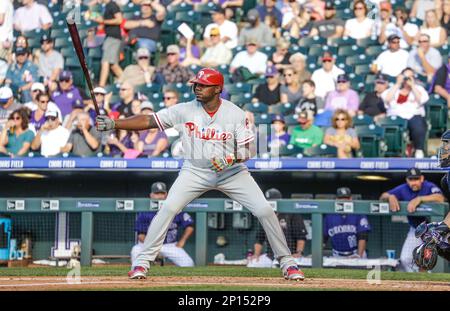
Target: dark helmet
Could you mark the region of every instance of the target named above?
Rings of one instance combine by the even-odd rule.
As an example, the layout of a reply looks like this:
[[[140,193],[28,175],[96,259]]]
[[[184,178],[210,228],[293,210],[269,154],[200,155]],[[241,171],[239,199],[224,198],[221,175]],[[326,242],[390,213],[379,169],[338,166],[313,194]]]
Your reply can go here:
[[[438,150],[438,156],[439,166],[443,168],[450,167],[450,130],[446,130],[442,136],[441,137],[441,145],[439,149]]]

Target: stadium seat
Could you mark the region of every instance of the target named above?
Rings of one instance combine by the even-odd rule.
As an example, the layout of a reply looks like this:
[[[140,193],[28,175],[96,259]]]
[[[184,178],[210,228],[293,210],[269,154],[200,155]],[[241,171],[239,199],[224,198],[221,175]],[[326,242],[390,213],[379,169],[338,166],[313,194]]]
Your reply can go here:
[[[443,98],[436,94],[430,95],[429,101],[425,105],[427,119],[431,125],[429,132],[429,137],[440,137],[447,128],[448,109],[447,102]]]
[[[271,46],[264,46],[259,49],[259,51],[264,53],[265,54],[270,58],[275,51],[275,47]]]
[[[355,127],[360,126],[367,126],[374,123],[373,117],[363,114],[365,115],[359,115],[355,116],[352,118],[353,124]]]
[[[369,64],[372,62],[373,58],[369,57],[364,54],[359,54],[361,55],[354,55],[346,58],[346,62],[345,60],[346,65],[352,66],[365,64]]]
[[[269,114],[264,113],[262,114],[255,114],[254,116],[255,120],[255,124],[257,125],[264,124],[271,124],[271,118]]]
[[[223,74],[229,74],[229,65],[225,64],[221,64],[223,65],[219,65],[217,68],[217,70]]]
[[[217,8],[217,6],[216,4],[212,2],[207,2],[209,3],[203,4],[198,5],[196,11],[202,13],[200,14],[208,15],[208,16],[212,14],[210,12]]]
[[[64,59],[65,58],[70,57],[74,55],[75,55],[76,52],[75,51],[73,47],[74,46],[70,47],[69,47],[61,49],[60,52]]]
[[[405,156],[406,147],[409,140],[409,137],[407,124],[407,120],[394,116],[390,116],[378,120],[378,125],[384,128],[384,138],[386,146],[386,151],[385,156],[396,157],[400,157]]]
[[[336,147],[324,144],[322,144],[317,146],[309,148],[304,150],[304,155],[310,157],[320,157],[322,158],[337,157],[337,149]]]
[[[380,54],[386,50],[386,48],[385,46],[377,45],[373,46],[370,46],[366,48],[365,49],[365,54],[369,56],[371,56],[375,58]]]
[[[337,55],[340,56],[345,56],[343,57],[352,56],[358,54],[362,54],[364,53],[364,49],[360,47],[355,44],[356,45],[351,45],[343,46],[339,47]]]
[[[354,70],[355,74],[360,75],[366,75],[370,73],[371,73],[371,68],[370,64],[363,64],[359,65],[356,65]]]
[[[419,28],[421,27],[423,23],[422,20],[419,19],[415,17],[413,17],[408,20],[411,23],[416,24]]]
[[[308,47],[301,47],[296,44],[291,44],[291,45],[288,50],[288,51],[291,55],[296,53],[299,52],[305,55],[309,54],[308,53]]]
[[[333,55],[337,54],[338,49],[336,48],[338,47],[333,47],[325,45],[321,46],[319,45],[315,45],[310,47],[308,52],[308,56],[313,56],[318,57],[322,56],[324,52],[329,52],[333,54]]]
[[[158,93],[162,92],[162,86],[161,84],[149,83],[150,84],[145,84],[138,86],[135,87],[135,92],[138,93],[138,92],[142,93],[148,97],[150,98],[153,93]]]
[[[236,46],[236,47],[232,49],[232,53],[233,57],[238,53],[244,50],[246,48],[243,46]]]
[[[298,154],[302,154],[303,153],[303,149],[291,144],[287,144],[289,145],[283,145],[278,148],[278,154],[282,157],[297,157]]]
[[[353,18],[353,14],[349,7],[347,7],[343,9],[336,10],[336,14],[335,17],[340,19],[343,20],[347,20]]]
[[[194,65],[190,65],[189,67],[194,74],[197,74],[200,70],[202,67],[198,65],[192,64]]]
[[[379,45],[378,39],[375,37],[367,37],[369,38],[359,39],[357,41],[357,45],[361,47],[366,48],[370,46]]]
[[[318,36],[313,36],[315,37],[304,37],[299,40],[298,45],[301,47],[309,47],[309,48],[315,45],[321,46],[326,44],[326,39]]]
[[[254,113],[265,114],[263,113],[268,113],[268,105],[263,103],[255,102],[257,103],[248,103],[243,106],[243,109]]]
[[[139,11],[134,11],[132,12],[123,12],[123,18],[129,20],[134,18],[135,17],[139,17],[140,13]]]
[[[384,128],[373,124],[368,126],[360,126],[355,128],[360,142],[361,148],[359,152],[364,157],[383,157],[386,151],[386,146],[383,139],[384,135]]]
[[[191,86],[186,84],[180,83],[168,83],[170,84],[165,84],[163,87],[164,91],[166,89],[173,89],[177,91],[179,93],[183,93],[190,92],[191,90]]]
[[[246,104],[251,102],[252,96],[253,95],[249,92],[245,93],[243,93],[231,95],[230,100],[231,101],[235,104],[241,107]]]
[[[200,17],[198,13],[194,11],[180,11],[175,13],[175,20],[177,20],[179,22],[184,22],[192,26],[193,26]]]
[[[339,62],[335,64],[337,65],[336,66],[341,69],[346,73],[354,72],[353,71],[353,67],[351,66],[346,65],[344,62]]]
[[[269,112],[273,114],[279,114],[285,116],[286,116],[295,112],[295,105],[290,103],[282,103],[278,104],[269,106]]]
[[[123,13],[132,12],[139,12],[140,10],[140,6],[133,3],[134,2],[130,2],[125,5],[122,6],[121,10]]]
[[[336,199],[336,195],[334,194],[323,193],[319,194],[315,194],[315,199],[318,200],[334,200]]]
[[[180,102],[186,102],[191,101],[195,99],[195,94],[191,92],[187,92],[180,94]]]
[[[450,50],[448,43],[438,48],[439,52],[440,52],[441,56],[445,57],[443,58],[447,57],[448,54]]]
[[[58,49],[66,48],[70,46],[72,46],[72,41],[70,37],[71,36],[67,37],[56,38],[54,45],[55,49],[60,50]]]
[[[328,43],[330,46],[334,46],[338,47],[355,45],[356,44],[356,40],[350,37],[341,37],[339,38],[334,38],[328,39]]]
[[[299,125],[298,119],[298,115],[296,114],[290,114],[292,115],[285,116],[285,121],[287,126],[295,126]]]
[[[252,92],[252,85],[247,83],[237,82],[239,83],[231,84],[226,84],[224,87],[227,92],[231,95],[235,95],[244,93],[248,93]]]

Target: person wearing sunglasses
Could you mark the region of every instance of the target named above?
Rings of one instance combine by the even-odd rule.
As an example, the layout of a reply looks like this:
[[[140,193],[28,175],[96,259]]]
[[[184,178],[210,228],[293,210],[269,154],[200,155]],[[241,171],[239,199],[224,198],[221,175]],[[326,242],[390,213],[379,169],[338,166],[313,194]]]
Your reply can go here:
[[[59,76],[57,88],[52,90],[51,97],[52,101],[57,105],[61,112],[61,116],[64,120],[64,117],[72,112],[73,106],[77,100],[83,102],[84,99],[87,98],[86,94],[80,89],[73,84],[73,76],[71,72],[67,70],[63,70]]]
[[[400,48],[400,36],[396,34],[393,34],[388,37],[388,49],[381,53],[380,53],[371,66],[371,71],[376,74],[381,73],[391,77],[396,77],[401,71],[407,67],[407,63],[409,54],[406,50]]]
[[[127,81],[126,81],[122,83],[120,87],[119,92],[120,101],[116,103],[112,106],[112,111],[116,111],[121,115],[126,116],[124,117],[129,117],[133,115],[131,108],[131,104],[134,99],[136,98],[135,94],[135,90],[133,86]]]
[[[295,104],[299,102],[302,97],[302,91],[301,86],[297,78],[296,73],[292,67],[286,67],[283,72],[284,83],[285,84],[281,86],[280,91],[281,95],[280,96],[281,103],[288,103]]]
[[[12,112],[22,107],[22,105],[17,103],[14,98],[14,96],[13,92],[10,87],[6,86],[2,86],[4,87],[0,87],[0,130],[3,128]]]
[[[375,80],[374,91],[367,93],[359,106],[358,115],[367,115],[373,117],[375,122],[386,116],[386,110],[382,97],[381,99],[381,95],[389,86],[388,81],[386,76],[382,74],[378,74]]]
[[[172,83],[187,83],[194,74],[190,68],[182,66],[179,60],[180,53],[180,49],[178,45],[174,44],[167,46],[166,50],[167,60],[167,64],[163,65],[163,64],[159,65],[156,70],[157,74],[155,78],[155,82],[163,84]]]
[[[40,150],[40,154],[45,157],[53,157],[58,156],[61,152],[61,148],[66,144],[70,134],[70,131],[62,126],[60,122],[59,115],[57,111],[49,110],[45,112],[45,122],[40,128],[37,132],[31,144],[31,149],[36,151]]]
[[[220,36],[220,29],[217,27],[215,27],[210,30],[210,45],[206,49],[203,54],[198,61],[193,57],[193,63],[199,65],[207,67],[216,67],[220,65],[224,65],[229,64],[232,58],[232,53],[230,49],[221,41]],[[186,50],[189,51],[189,49]]]
[[[279,73],[275,66],[268,66],[265,74],[266,82],[267,83],[259,84],[255,91],[254,96],[251,102],[257,103],[257,102],[266,104],[267,105],[274,105],[280,102],[280,93],[281,85],[279,79]]]
[[[327,93],[331,91],[335,90],[337,78],[340,74],[344,74],[344,71],[335,65],[335,59],[333,55],[329,52],[325,52],[321,58],[322,68],[316,69],[311,76],[311,80],[313,80],[316,86],[315,95],[321,99],[325,99]]]
[[[45,92],[35,92],[37,93],[36,97],[36,101],[37,105],[36,109],[31,111],[29,122],[30,128],[36,133],[42,127],[46,120],[45,113],[49,110],[57,111],[60,122],[62,121],[60,114],[59,108],[55,104],[50,102],[50,96]]]
[[[30,148],[33,139],[35,135],[28,127],[28,110],[25,108],[20,108],[13,111],[9,117],[7,122],[3,128],[0,134],[0,154],[13,158],[14,157],[18,157],[25,156],[28,152]]]
[[[378,36],[378,42],[383,45],[387,42],[387,38],[394,33],[400,37],[400,48],[404,49],[408,49],[410,45],[412,45],[419,30],[419,27],[415,24],[408,21],[408,14],[406,8],[402,6],[396,6],[394,10],[394,16],[392,16],[392,4],[387,1],[380,2],[380,20],[377,20],[373,34]]]
[[[319,36],[325,38],[337,38],[342,37],[344,31],[344,27],[345,23],[342,19],[336,17],[336,9],[335,5],[333,1],[327,1],[325,5],[325,9],[324,14],[325,19],[316,21],[313,24],[313,28],[311,29],[310,36]]]
[[[442,64],[442,57],[439,51],[435,48],[430,46],[430,37],[427,33],[423,33],[419,35],[418,47],[410,51],[407,66],[413,69],[418,74],[426,77],[430,83],[433,76],[436,71]]]
[[[16,61],[10,65],[8,69],[6,74],[5,83],[9,85],[15,93],[20,94],[20,101],[23,103],[30,101],[31,97],[30,90],[32,83],[38,80],[38,67],[32,62],[28,58],[30,51],[25,48],[18,47],[15,50]]]
[[[136,64],[131,64],[125,67],[124,71],[118,82],[122,83],[126,81],[134,87],[145,84],[151,83],[154,77],[155,67],[150,65],[150,58],[151,56],[149,50],[146,48],[138,48],[136,55]]]
[[[306,55],[303,54],[299,52],[296,52],[289,57],[289,63],[287,66],[291,65],[296,74],[296,79],[299,81],[297,82],[301,84],[306,80],[307,80],[311,78],[311,74],[312,73],[307,70],[306,61]]]
[[[328,145],[335,146],[338,152],[337,151],[338,158],[352,158],[352,152],[360,149],[360,143],[356,132],[352,126],[352,119],[350,115],[346,110],[342,109],[337,109],[334,113],[332,117],[332,127],[328,128],[325,133],[324,139],[324,143]]]
[[[361,0],[356,0],[353,5],[353,10],[355,17],[346,21],[344,29],[344,36],[347,36],[357,40],[367,38],[371,36],[372,31],[374,24],[374,20],[368,17],[367,18],[368,9],[365,1]]]
[[[58,51],[54,50],[54,43],[52,38],[48,34],[42,35],[40,40],[41,46],[41,53],[40,53],[38,66],[39,68],[39,75],[43,80],[45,84],[53,83],[56,81],[64,67],[64,60],[62,55]]]
[[[342,109],[347,110],[351,117],[355,116],[359,106],[359,96],[357,92],[351,88],[349,77],[345,74],[342,74],[337,77],[337,83],[336,90],[329,92],[326,97],[325,105],[324,109],[327,110],[334,111],[338,109]]]

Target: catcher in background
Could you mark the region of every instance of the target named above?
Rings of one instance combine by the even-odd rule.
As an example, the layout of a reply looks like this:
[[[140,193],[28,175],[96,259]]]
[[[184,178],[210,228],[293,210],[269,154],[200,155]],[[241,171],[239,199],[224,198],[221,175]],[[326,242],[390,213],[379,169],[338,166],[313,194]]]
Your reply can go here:
[[[421,239],[422,243],[413,250],[413,258],[415,263],[421,268],[427,270],[432,270],[436,264],[438,255],[450,261],[450,214],[449,212],[442,222],[433,222],[428,224],[424,222],[417,227],[415,233],[416,237]],[[441,146],[439,149],[438,158],[440,167],[445,168],[450,167],[450,130],[448,130],[441,136]],[[450,198],[450,190],[449,173],[448,171],[441,181],[441,188],[449,201]]]

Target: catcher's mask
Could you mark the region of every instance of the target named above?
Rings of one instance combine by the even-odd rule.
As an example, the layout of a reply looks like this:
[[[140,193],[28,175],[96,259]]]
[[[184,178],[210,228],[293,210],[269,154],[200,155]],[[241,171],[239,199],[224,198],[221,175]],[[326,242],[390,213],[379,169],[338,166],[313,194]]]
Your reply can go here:
[[[438,156],[439,166],[442,168],[450,167],[450,130],[447,130],[441,137],[441,145],[438,150]]]

